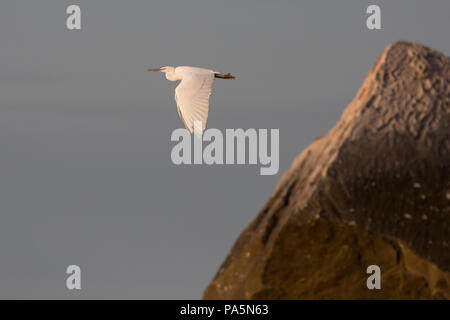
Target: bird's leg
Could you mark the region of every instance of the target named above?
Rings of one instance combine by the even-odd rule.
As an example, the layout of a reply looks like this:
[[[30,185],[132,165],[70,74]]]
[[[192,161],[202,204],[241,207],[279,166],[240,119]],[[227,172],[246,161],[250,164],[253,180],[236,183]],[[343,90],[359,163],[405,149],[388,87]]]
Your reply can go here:
[[[215,77],[217,78],[226,79],[235,79],[235,77],[230,74],[231,73],[223,74],[219,73],[215,73]]]

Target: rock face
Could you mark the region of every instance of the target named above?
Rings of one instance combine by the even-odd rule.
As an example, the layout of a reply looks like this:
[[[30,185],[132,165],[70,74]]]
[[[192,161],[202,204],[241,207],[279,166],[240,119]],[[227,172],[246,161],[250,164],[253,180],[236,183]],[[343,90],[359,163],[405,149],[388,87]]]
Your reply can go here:
[[[418,44],[399,42],[386,48],[368,75],[363,85],[334,128],[324,137],[318,139],[301,153],[278,184],[264,208],[240,236],[212,282],[205,291],[204,299],[391,299],[450,299],[450,59],[438,52]],[[381,267],[381,290],[367,290],[367,267],[373,264]]]

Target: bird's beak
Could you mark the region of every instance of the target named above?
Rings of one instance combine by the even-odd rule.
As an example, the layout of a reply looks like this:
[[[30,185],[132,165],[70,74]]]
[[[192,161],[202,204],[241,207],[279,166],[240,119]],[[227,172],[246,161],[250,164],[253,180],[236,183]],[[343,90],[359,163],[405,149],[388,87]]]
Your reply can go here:
[[[161,71],[161,68],[157,68],[153,69],[149,69],[146,71],[153,71],[151,72],[156,71]]]

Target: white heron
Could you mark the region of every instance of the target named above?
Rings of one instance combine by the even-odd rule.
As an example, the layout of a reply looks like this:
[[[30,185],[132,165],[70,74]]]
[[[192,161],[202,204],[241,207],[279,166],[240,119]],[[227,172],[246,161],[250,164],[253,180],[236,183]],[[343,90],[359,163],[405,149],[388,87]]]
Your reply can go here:
[[[209,99],[215,78],[228,79],[236,79],[230,74],[223,74],[207,69],[197,67],[185,66],[174,67],[169,66],[153,69],[148,69],[148,71],[155,71],[164,72],[166,77],[170,81],[181,81],[175,90],[175,100],[177,105],[178,113],[185,127],[190,133],[194,132],[197,136],[201,136],[206,126],[206,121],[208,116],[209,104]]]

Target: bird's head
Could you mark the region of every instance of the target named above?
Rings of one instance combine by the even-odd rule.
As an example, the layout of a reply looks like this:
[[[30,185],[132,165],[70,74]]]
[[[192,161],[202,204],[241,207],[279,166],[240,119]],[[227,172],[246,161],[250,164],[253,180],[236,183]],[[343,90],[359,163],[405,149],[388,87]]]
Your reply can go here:
[[[174,71],[174,67],[170,66],[164,66],[164,67],[148,69],[147,71],[158,72],[162,72],[166,73],[169,72]]]
[[[179,74],[177,75],[175,71],[175,67],[170,66],[166,66],[164,67],[152,69],[148,69],[148,71],[157,71],[165,73],[165,76],[167,80],[172,81],[177,81],[182,80],[182,79]]]

